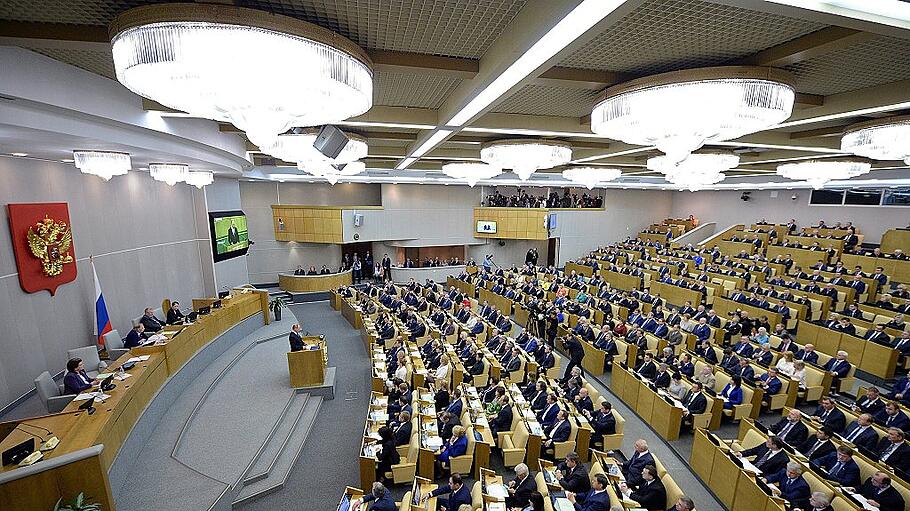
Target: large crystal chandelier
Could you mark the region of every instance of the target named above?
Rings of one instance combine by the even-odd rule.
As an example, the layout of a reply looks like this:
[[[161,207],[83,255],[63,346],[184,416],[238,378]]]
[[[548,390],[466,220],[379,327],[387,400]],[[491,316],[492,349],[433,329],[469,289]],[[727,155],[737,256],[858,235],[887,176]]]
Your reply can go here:
[[[573,167],[567,169],[562,172],[562,176],[569,181],[585,186],[588,190],[618,178],[622,175],[622,170],[615,168],[589,167]]]
[[[647,168],[664,174],[667,181],[692,191],[696,191],[706,186],[714,184],[724,180],[726,176],[723,172],[734,168],[739,164],[740,158],[735,153],[724,151],[704,151],[690,154],[683,161],[676,162],[668,155],[655,156],[648,159]]]
[[[841,141],[841,150],[872,159],[883,160],[903,160],[910,166],[910,116],[900,116],[861,123],[848,127]]]
[[[188,185],[195,186],[200,189],[214,182],[214,176],[212,171],[189,171],[186,176],[185,181]]]
[[[529,179],[536,170],[550,168],[568,163],[572,157],[572,150],[570,145],[563,142],[551,140],[521,139],[509,139],[485,143],[481,149],[481,160],[495,167],[511,169],[523,181]]]
[[[82,173],[94,175],[99,177],[106,181],[110,180],[114,176],[127,174],[131,167],[131,159],[129,153],[108,151],[82,150],[73,150],[73,156],[74,164]]]
[[[171,163],[150,163],[149,168],[150,174],[153,179],[164,182],[172,186],[179,182],[185,181],[189,172],[188,165]]]
[[[334,123],[366,112],[372,105],[372,62],[364,51],[349,40],[324,28],[293,18],[240,7],[193,3],[147,5],[129,10],[118,16],[110,26],[113,58],[117,79],[131,91],[171,108],[209,119],[230,122],[247,133],[250,140],[261,147],[273,142],[276,136],[294,126],[311,126]]]
[[[819,160],[807,160],[794,163],[782,164],[777,167],[777,174],[786,178],[799,181],[805,181],[815,189],[822,189],[827,182],[834,180],[844,180],[868,173],[871,169],[871,164],[862,160],[848,159],[821,159]]]
[[[302,162],[298,163],[298,169],[308,173],[316,177],[325,178],[332,186],[345,177],[349,177],[363,173],[366,170],[365,163],[358,161],[351,162],[346,164],[337,166],[327,161],[311,161],[307,162]]]
[[[442,165],[442,173],[457,180],[464,181],[471,187],[475,186],[477,182],[495,177],[501,174],[502,170],[497,166],[484,163],[474,162],[453,162]]]
[[[288,162],[326,162],[340,164],[349,163],[366,157],[368,152],[367,139],[351,133],[344,133],[348,138],[348,142],[337,157],[330,159],[317,150],[313,145],[317,137],[318,131],[314,129],[303,129],[279,135],[272,145],[260,149],[275,157]]]
[[[609,138],[636,145],[655,146],[675,161],[679,161],[708,142],[727,141],[766,129],[782,122],[791,115],[795,93],[786,72],[771,68],[735,66],[706,68],[672,72],[634,80],[607,89],[596,103],[591,114],[592,131]]]

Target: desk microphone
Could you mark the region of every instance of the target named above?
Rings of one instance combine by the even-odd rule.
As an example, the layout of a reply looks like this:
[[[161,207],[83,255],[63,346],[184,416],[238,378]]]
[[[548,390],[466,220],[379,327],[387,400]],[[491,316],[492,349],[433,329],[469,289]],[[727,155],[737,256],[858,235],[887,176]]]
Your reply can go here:
[[[42,442],[39,448],[40,451],[49,451],[54,449],[59,443],[59,439],[50,430],[36,425],[25,423],[19,423],[13,428],[35,437],[39,438]],[[49,435],[46,439],[43,437],[22,429],[21,426],[28,426],[46,431]]]

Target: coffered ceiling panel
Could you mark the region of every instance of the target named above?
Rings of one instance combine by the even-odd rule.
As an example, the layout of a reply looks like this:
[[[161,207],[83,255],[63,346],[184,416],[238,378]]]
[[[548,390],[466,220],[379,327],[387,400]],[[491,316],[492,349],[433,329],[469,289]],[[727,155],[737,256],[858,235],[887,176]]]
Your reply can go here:
[[[624,72],[640,75],[648,75],[674,70],[717,65],[749,55],[826,27],[819,23],[695,0],[649,0],[562,62],[561,66]]]
[[[374,76],[374,104],[378,106],[392,106],[437,109],[451,92],[462,81],[456,78],[434,75],[387,72],[376,72]]]
[[[30,50],[41,54],[62,62],[111,79],[116,80],[112,58],[110,52],[101,52],[88,50],[56,48],[30,48]]]
[[[910,79],[910,40],[882,36],[878,36],[867,41],[791,65],[787,69],[793,73],[797,80],[797,87],[801,92],[824,95],[834,94],[906,79]]]
[[[494,112],[518,114],[580,117],[590,114],[595,99],[599,93],[592,90],[534,85],[527,85],[495,107]]]
[[[20,21],[91,25],[106,25],[121,12],[137,6],[158,3],[171,3],[166,0],[42,0],[3,0],[0,4],[0,19]]]

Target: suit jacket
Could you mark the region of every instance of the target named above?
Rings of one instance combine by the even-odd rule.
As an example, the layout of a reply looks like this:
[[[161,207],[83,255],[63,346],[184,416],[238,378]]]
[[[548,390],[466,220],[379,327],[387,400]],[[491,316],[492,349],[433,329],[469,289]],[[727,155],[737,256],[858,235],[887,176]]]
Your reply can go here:
[[[622,471],[625,478],[630,485],[635,486],[640,483],[643,479],[641,475],[642,469],[647,465],[654,465],[654,459],[649,451],[642,455],[636,451],[622,466]]]
[[[292,352],[301,351],[305,348],[301,337],[297,332],[292,331],[289,335],[290,348]]]
[[[877,454],[877,459],[894,468],[907,472],[910,468],[910,446],[905,442],[900,443],[893,452],[889,454],[887,460],[883,459],[885,452],[892,446],[892,442],[886,437],[880,440],[877,447],[874,452]]]
[[[838,462],[836,452],[832,452],[817,460],[816,463],[826,470],[825,478],[837,482],[843,486],[858,487],[860,484],[860,471],[858,465],[854,460],[850,460],[834,473],[835,466]]]
[[[453,491],[450,485],[446,485],[432,491],[430,495],[434,497],[445,494],[449,494],[447,509],[456,510],[463,504],[472,505],[472,499],[470,489],[464,484],[456,491]]]
[[[539,421],[544,430],[547,430],[555,424],[560,408],[558,404],[554,403],[553,405],[545,405],[544,409],[538,414]]]
[[[140,318],[139,322],[145,327],[145,331],[152,333],[158,332],[160,330],[164,327],[165,323],[161,320],[154,316],[147,316],[144,315]]]
[[[562,473],[563,477],[559,482],[560,486],[565,490],[575,493],[587,493],[591,488],[591,484],[589,476],[583,464],[578,462],[574,468],[569,468],[565,462],[561,462],[556,468]]]
[[[394,432],[395,438],[395,442],[396,446],[400,446],[405,445],[409,443],[412,431],[412,424],[410,420],[406,422],[402,423],[396,428]]]
[[[786,443],[792,446],[797,446],[803,444],[806,440],[808,436],[808,428],[801,420],[791,426],[785,437],[781,437]],[[790,423],[786,417],[769,427],[769,430],[779,435],[782,430]]]
[[[372,511],[397,511],[397,507],[391,493],[387,489],[382,496],[377,500],[369,491],[363,498],[363,503],[373,502],[369,509]]]
[[[86,381],[91,382],[92,379],[88,377],[85,371],[78,372],[72,372],[68,371],[64,377],[64,394],[78,394],[84,391],[91,389],[92,387],[90,383],[86,383],[78,376],[81,375]]]
[[[800,349],[794,356],[794,360],[802,360],[806,362],[806,363],[817,364],[818,358],[818,353],[814,351],[812,352],[807,352],[803,349]]]
[[[768,483],[777,483],[781,491],[781,496],[795,506],[804,509],[809,508],[809,498],[811,494],[811,490],[806,480],[801,475],[794,480],[790,480],[786,473],[786,467],[776,473],[765,476]]]
[[[879,511],[903,511],[905,508],[905,502],[900,492],[890,485],[887,489],[881,490],[873,485],[870,476],[863,484],[859,491],[863,496],[870,500],[875,500],[879,505]]]
[[[517,478],[513,480],[515,492],[514,495],[510,495],[506,500],[509,507],[520,507],[522,508],[528,505],[531,492],[537,491],[536,479],[528,473],[523,481],[519,482]]]
[[[501,431],[509,431],[511,427],[511,423],[513,418],[513,415],[511,406],[503,406],[495,418],[490,422],[490,426],[494,433],[497,433]]]
[[[805,454],[810,460],[816,460],[830,453],[835,452],[836,448],[832,441],[827,440],[817,447],[818,440],[816,436],[812,435],[808,439],[796,448],[801,453]],[[815,448],[815,449],[810,456],[809,451]]]
[[[855,438],[849,441],[855,445],[863,447],[871,451],[875,449],[879,440],[878,436],[873,427],[869,426]],[[846,441],[854,432],[860,428],[859,424],[856,422],[852,422],[846,429],[842,435]]]
[[[653,379],[655,377],[657,370],[657,365],[653,362],[649,362],[647,363],[643,362],[635,370],[642,376],[649,379]]]
[[[905,431],[910,430],[910,419],[904,412],[899,410],[897,414],[891,418],[884,410],[881,410],[874,416],[875,422],[885,427],[895,427]]]
[[[785,468],[789,458],[786,452],[782,449],[770,456],[763,462],[759,463],[759,461],[769,450],[766,445],[763,443],[755,447],[742,451],[743,457],[751,456],[755,456],[755,464],[757,468],[761,469],[763,473],[770,474],[776,473],[780,470]]]
[[[586,493],[576,495],[576,502],[574,506],[576,511],[609,511],[610,507],[610,498],[606,491],[596,492],[592,489]]]
[[[840,361],[835,358],[831,358],[824,366],[826,370],[835,372],[839,378],[844,378],[849,373],[851,366],[849,362],[845,361]]]
[[[705,412],[707,405],[707,400],[703,393],[698,394],[693,396],[692,391],[689,390],[682,401],[691,414],[700,414]]]
[[[591,422],[596,434],[602,435],[615,434],[615,427],[616,423],[615,418],[611,410],[609,413],[604,413],[599,410],[592,415],[593,419]]]
[[[831,410],[827,417],[824,418],[825,411],[823,407],[818,406],[812,415],[823,419],[822,420],[823,424],[831,428],[835,432],[839,434],[843,432],[846,426],[846,416],[838,409],[836,407]]]
[[[550,439],[554,442],[564,442],[568,440],[570,436],[571,432],[571,425],[567,419],[557,424],[555,422],[552,431],[546,432],[550,435]]]
[[[130,331],[124,340],[124,347],[128,349],[139,346],[144,340],[144,338],[136,329],[131,329]]]
[[[637,489],[631,493],[630,498],[640,504],[640,507],[650,510],[663,510],[666,505],[666,501],[667,497],[665,488],[660,480],[656,478],[647,483],[643,482],[639,485]]]

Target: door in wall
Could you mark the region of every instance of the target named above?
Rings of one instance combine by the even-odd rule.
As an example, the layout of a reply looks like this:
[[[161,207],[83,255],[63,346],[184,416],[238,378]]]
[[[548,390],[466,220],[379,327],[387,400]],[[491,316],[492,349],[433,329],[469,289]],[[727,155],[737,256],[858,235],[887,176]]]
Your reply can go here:
[[[353,256],[357,254],[363,264],[368,251],[369,253],[372,248],[372,242],[360,242],[358,243],[347,243],[342,245],[342,260],[346,259],[353,262]],[[375,263],[377,260],[375,254],[371,254]]]
[[[548,245],[546,257],[546,266],[555,266],[558,259],[559,238],[548,238]]]

